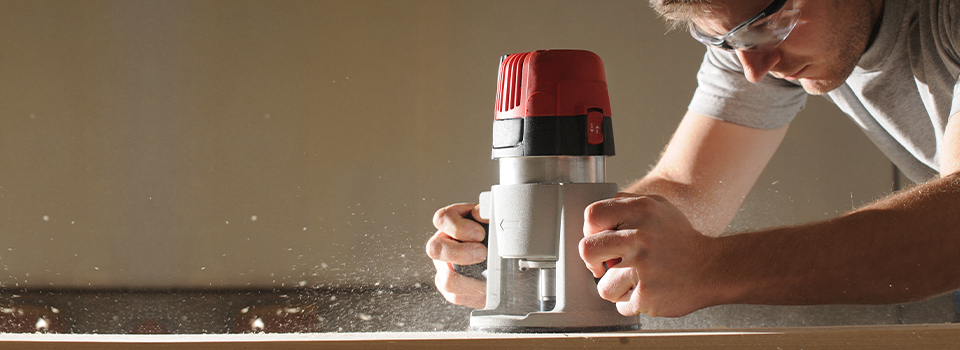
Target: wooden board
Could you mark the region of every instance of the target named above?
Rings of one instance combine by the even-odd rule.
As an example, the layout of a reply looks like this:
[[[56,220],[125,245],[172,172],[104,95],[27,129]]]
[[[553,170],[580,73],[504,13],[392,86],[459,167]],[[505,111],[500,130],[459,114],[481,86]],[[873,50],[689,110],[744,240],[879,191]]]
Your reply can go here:
[[[960,325],[930,325],[787,328],[666,332],[646,332],[583,334],[491,334],[460,332],[434,333],[367,333],[188,335],[69,335],[47,334],[0,334],[0,349],[125,349],[133,347],[140,349],[322,349],[409,349],[414,350],[447,349],[465,350],[474,349],[709,349],[960,349]]]

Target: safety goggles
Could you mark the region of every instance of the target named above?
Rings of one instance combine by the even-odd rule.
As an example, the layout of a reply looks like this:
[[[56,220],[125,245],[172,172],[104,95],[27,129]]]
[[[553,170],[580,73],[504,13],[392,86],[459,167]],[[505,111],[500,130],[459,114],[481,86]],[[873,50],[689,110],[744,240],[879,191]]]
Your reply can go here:
[[[787,0],[776,0],[757,15],[738,25],[721,37],[715,37],[702,33],[691,20],[689,24],[690,34],[698,41],[706,45],[726,50],[760,51],[773,49],[786,39],[799,21],[800,9],[782,10]]]

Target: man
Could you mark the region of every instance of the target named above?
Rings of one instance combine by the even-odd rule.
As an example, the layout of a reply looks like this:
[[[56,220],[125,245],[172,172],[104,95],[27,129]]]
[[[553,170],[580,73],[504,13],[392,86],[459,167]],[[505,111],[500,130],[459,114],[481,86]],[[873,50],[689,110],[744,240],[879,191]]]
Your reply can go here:
[[[960,0],[651,0],[651,5],[667,19],[686,24],[694,38],[709,46],[698,76],[699,86],[684,118],[654,170],[613,199],[597,202],[585,209],[585,237],[580,243],[581,258],[597,278],[600,297],[615,303],[623,315],[681,316],[702,308],[723,304],[883,304],[920,300],[960,288],[960,177]],[[824,95],[855,120],[873,141],[901,170],[920,184],[831,220],[733,235],[721,235],[786,133],[788,123],[802,106],[807,94]],[[438,287],[449,301],[478,308],[484,306],[483,283],[454,273],[449,263],[472,264],[485,259],[482,228],[462,217],[475,206],[460,203],[439,210],[433,221],[440,231],[427,243],[427,253],[436,262]]]

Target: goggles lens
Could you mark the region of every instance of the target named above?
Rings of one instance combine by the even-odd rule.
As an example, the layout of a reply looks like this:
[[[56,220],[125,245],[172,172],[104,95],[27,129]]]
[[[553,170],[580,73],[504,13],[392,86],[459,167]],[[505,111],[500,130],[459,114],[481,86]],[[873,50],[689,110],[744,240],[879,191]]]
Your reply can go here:
[[[689,26],[691,35],[697,40],[706,45],[728,50],[742,50],[746,51],[757,50],[769,50],[774,48],[787,38],[798,22],[800,13],[799,9],[781,10],[770,16],[759,18],[754,22],[739,26],[722,37],[718,38],[703,34],[691,21]]]

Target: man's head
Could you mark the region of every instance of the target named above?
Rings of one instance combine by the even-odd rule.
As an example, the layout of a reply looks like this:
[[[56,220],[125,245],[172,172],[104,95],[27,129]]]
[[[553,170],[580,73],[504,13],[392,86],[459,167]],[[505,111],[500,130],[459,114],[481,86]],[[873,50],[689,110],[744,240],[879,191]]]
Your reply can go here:
[[[649,0],[650,6],[663,17],[668,20],[671,25],[682,25],[693,18],[708,15],[716,5],[710,0]]]
[[[840,86],[852,72],[871,40],[880,20],[883,0],[788,0],[778,9],[778,2],[773,0],[650,0],[651,6],[674,24],[685,24],[692,27],[694,35],[700,35],[700,41],[722,43],[725,35],[742,24],[749,23],[757,28],[749,28],[762,34],[766,24],[762,19],[771,18],[770,23],[781,25],[787,20],[793,19],[787,38],[778,45],[759,49],[734,45],[734,50],[743,66],[746,78],[753,82],[760,81],[768,73],[780,78],[799,81],[806,91],[813,94],[823,94]],[[771,6],[775,9],[775,13],[767,13]],[[795,14],[798,18],[788,18]]]

